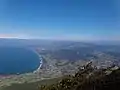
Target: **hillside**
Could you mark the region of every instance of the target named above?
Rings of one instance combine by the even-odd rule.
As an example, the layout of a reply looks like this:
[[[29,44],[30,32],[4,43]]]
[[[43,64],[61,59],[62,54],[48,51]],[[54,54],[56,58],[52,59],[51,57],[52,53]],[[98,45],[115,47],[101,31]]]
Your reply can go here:
[[[46,86],[42,86],[40,87],[41,89],[39,90],[120,90],[120,68],[119,70],[116,66],[112,66],[105,69],[97,69],[96,67],[92,66],[92,63],[88,63],[86,66],[80,67],[78,72],[76,73],[74,74],[76,75],[70,75],[63,78],[62,80],[55,84],[48,86],[50,85]]]
[[[93,67],[92,62],[91,62],[86,65],[79,67],[77,72],[73,75],[69,75],[59,78],[47,80],[33,83],[16,84],[14,84],[11,86],[5,88],[2,90],[120,90],[120,67],[119,69],[116,65],[115,67],[114,65],[105,69],[97,69],[94,65]]]

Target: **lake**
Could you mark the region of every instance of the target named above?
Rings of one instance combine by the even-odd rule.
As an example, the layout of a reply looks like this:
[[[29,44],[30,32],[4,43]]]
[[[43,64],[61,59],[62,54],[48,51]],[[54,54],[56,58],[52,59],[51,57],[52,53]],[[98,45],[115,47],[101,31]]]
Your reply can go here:
[[[32,72],[38,68],[40,64],[40,60],[38,55],[36,53],[29,49],[23,48],[6,47],[5,47],[0,47],[0,75],[7,75],[12,74],[16,74],[20,73],[19,74],[23,73]]]

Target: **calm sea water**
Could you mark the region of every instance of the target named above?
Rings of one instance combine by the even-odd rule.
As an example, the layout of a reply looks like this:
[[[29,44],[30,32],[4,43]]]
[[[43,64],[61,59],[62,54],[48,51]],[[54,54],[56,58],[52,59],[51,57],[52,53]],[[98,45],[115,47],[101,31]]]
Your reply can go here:
[[[40,61],[39,56],[31,50],[23,48],[19,48],[7,47],[1,48],[0,46],[0,74],[16,74],[20,73],[18,74],[29,72],[31,72],[35,70],[39,67],[40,63],[39,63]]]

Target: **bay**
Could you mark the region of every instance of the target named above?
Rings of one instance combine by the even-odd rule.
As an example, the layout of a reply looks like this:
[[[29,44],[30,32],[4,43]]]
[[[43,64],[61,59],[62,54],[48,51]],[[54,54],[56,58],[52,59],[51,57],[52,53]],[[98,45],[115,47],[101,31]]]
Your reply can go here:
[[[23,48],[9,47],[0,47],[0,76],[1,74],[3,75],[14,74],[18,74],[32,72],[37,69],[40,65],[40,59],[38,55],[34,52],[31,50],[27,48]]]

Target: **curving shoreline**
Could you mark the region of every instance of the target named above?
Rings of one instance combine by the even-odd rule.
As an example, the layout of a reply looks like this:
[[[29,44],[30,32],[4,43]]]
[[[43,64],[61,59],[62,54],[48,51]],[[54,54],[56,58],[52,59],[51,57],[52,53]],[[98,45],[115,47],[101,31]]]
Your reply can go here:
[[[40,63],[39,61],[39,66],[35,71],[34,69],[33,73],[39,72],[39,70],[40,70],[43,63],[43,60],[41,55],[39,55],[39,54],[36,50],[32,49],[29,50],[32,50],[36,55],[37,53],[37,56],[39,57]]]
[[[39,80],[43,80],[41,78],[37,78],[35,77],[39,74],[36,73],[39,73],[40,70],[42,65],[43,65],[43,60],[41,55],[34,49],[29,48],[29,50],[33,50],[31,51],[38,55],[38,59],[41,60],[39,62],[39,66],[34,70],[30,72],[23,73],[19,74],[15,73],[17,74],[7,75],[0,75],[0,88],[4,86],[9,86],[13,84],[14,83],[23,83],[27,81],[31,80],[31,82],[33,82]],[[8,82],[9,81],[11,82]]]
[[[19,76],[17,75],[21,75],[29,73],[35,73],[39,71],[40,70],[43,63],[43,60],[41,55],[34,49],[29,48],[27,49],[33,52],[33,53],[37,55],[39,60],[41,60],[39,62],[39,66],[37,68],[30,72],[22,73],[11,74],[5,75],[0,75],[0,78],[13,76],[15,75]]]
[[[38,70],[40,70],[43,63],[42,57],[40,55],[39,58],[40,56],[40,60],[39,64],[40,64],[38,68],[34,71],[32,72],[35,73],[40,71]]]

